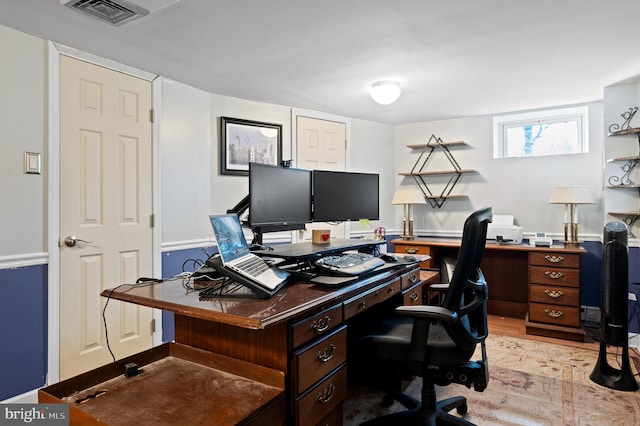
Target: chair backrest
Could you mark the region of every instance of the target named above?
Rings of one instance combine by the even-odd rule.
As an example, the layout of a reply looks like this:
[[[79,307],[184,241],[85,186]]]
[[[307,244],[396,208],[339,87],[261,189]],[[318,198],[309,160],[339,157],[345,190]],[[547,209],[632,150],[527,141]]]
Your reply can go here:
[[[480,266],[484,252],[488,224],[492,221],[492,207],[486,207],[472,213],[465,221],[461,245],[453,274],[444,301],[444,307],[458,314],[459,320],[453,324],[445,326],[450,337],[457,345],[465,349],[471,349],[479,342],[485,339],[488,333],[486,300],[488,296],[487,284],[481,271]]]

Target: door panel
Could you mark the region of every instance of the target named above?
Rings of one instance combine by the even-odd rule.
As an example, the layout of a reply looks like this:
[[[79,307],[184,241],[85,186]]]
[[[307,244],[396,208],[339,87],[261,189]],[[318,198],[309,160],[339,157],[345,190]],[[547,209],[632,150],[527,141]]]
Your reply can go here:
[[[152,309],[109,300],[105,314],[107,326],[105,331],[103,312],[107,299],[99,295],[103,290],[125,283],[133,283],[141,276],[152,276],[152,231],[150,218],[152,211],[152,143],[149,113],[151,106],[151,82],[62,55],[60,59],[60,141],[60,233],[60,380],[66,379],[112,361],[109,347],[117,359],[148,349],[152,344]],[[77,237],[77,243],[71,247],[62,243],[67,236]]]
[[[316,169],[321,170],[344,171],[346,166],[346,124],[337,122],[298,116],[296,122],[297,134],[296,157],[297,167],[312,170]],[[345,238],[345,228],[344,224],[314,223],[307,225],[302,240],[311,240],[311,229],[330,229],[332,238]]]

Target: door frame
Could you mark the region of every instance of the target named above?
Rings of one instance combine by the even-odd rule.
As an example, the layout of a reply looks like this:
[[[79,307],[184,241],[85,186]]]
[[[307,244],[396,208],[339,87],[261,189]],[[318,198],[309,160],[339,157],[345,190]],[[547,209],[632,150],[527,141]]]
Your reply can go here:
[[[154,113],[152,128],[152,206],[154,217],[154,226],[152,230],[152,266],[154,276],[161,277],[161,257],[160,178],[159,125],[160,97],[161,89],[160,80],[157,75],[120,64],[49,41],[47,41],[47,77],[48,93],[47,114],[48,124],[47,135],[48,139],[47,148],[47,222],[48,275],[47,358],[47,371],[46,384],[50,385],[59,381],[60,375],[60,361],[59,357],[60,341],[59,325],[60,287],[59,275],[60,265],[58,241],[60,237],[59,223],[60,219],[60,64],[59,58],[63,54],[152,82],[152,106]],[[152,337],[153,347],[162,343],[162,310],[153,309],[154,330]]]

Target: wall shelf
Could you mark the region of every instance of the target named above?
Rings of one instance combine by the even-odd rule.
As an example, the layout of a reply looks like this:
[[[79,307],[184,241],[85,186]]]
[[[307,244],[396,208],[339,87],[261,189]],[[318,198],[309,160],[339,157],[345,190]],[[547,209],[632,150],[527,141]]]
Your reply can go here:
[[[453,156],[449,149],[451,147],[458,147],[468,145],[462,141],[454,141],[444,142],[433,134],[426,144],[413,144],[407,145],[407,148],[414,150],[421,150],[420,154],[411,171],[398,173],[401,176],[411,176],[422,191],[425,198],[433,208],[441,208],[444,203],[447,199],[458,198],[465,198],[467,195],[457,195],[451,193],[461,176],[468,173],[474,173],[477,171],[470,169],[462,169]],[[453,168],[449,170],[426,170],[429,162],[438,153],[444,155]],[[448,181],[444,185],[440,194],[432,192],[434,182],[428,182],[426,178],[435,176],[449,176]]]

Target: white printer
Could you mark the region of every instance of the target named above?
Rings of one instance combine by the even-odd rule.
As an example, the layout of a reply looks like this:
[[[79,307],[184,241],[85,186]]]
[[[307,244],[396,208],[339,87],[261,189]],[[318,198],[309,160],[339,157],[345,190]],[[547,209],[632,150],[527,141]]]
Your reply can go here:
[[[493,240],[502,244],[522,244],[523,228],[514,224],[514,215],[493,215],[493,219],[492,223],[489,223],[487,230],[487,240]]]

